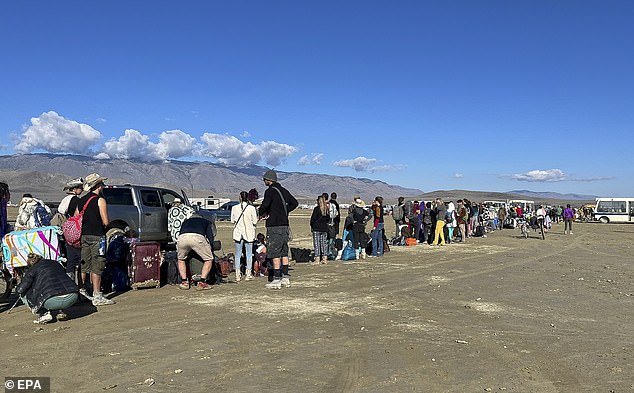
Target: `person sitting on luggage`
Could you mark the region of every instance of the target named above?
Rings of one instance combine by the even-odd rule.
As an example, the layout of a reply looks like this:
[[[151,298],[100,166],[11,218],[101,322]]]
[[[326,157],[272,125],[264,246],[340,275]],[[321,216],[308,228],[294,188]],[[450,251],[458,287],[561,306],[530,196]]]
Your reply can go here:
[[[63,310],[74,304],[78,298],[78,288],[74,281],[66,274],[64,267],[56,261],[48,259],[44,259],[38,255],[30,253],[27,258],[27,263],[29,268],[16,289],[24,304],[31,308],[32,312],[38,315],[38,319],[34,320],[34,323],[47,323],[53,320],[53,316],[50,311],[57,311],[56,320],[66,320],[67,316]]]
[[[212,223],[195,212],[191,217],[187,219],[182,223],[177,243],[178,269],[181,279],[180,289],[189,289],[190,285],[187,277],[186,264],[186,260],[190,251],[195,252],[203,261],[203,265],[201,275],[201,281],[199,281],[196,288],[200,290],[206,290],[212,288],[206,281],[211,270],[214,257],[213,253],[214,231]]]

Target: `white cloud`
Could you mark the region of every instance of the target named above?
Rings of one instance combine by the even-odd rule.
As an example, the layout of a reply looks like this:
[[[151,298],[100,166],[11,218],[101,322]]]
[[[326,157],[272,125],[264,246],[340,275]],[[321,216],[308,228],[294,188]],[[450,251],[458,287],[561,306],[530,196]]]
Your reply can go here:
[[[323,153],[313,153],[311,156],[307,155],[302,156],[298,161],[299,166],[300,165],[320,165],[322,159],[324,155]]]
[[[568,176],[564,172],[559,169],[551,169],[547,170],[532,170],[528,172],[521,174],[515,174],[510,177],[518,181],[539,182],[556,182],[568,180]]]
[[[97,117],[96,122],[102,123],[106,123],[107,121],[107,119],[103,118],[98,118]]]
[[[263,162],[271,166],[278,166],[283,160],[297,151],[296,147],[271,141],[266,141],[256,144],[249,142],[243,142],[234,136],[223,134],[204,133],[201,139],[203,146],[201,150],[201,154],[206,156],[215,158],[220,162],[227,164],[238,165],[249,165]]]
[[[165,131],[160,134],[158,143],[151,142],[149,136],[133,129],[129,129],[124,131],[124,135],[116,139],[114,138],[104,143],[103,154],[98,158],[118,158],[127,159],[134,158],[146,161],[151,161],[173,159],[185,156],[197,155],[201,147],[196,144],[195,138],[180,130],[175,130]]]
[[[375,159],[363,157],[357,157],[353,159],[342,160],[334,162],[333,165],[339,167],[349,167],[354,169],[355,171],[360,172],[371,171],[371,166],[378,161]]]
[[[98,142],[101,137],[101,133],[89,125],[66,119],[53,111],[42,113],[39,117],[31,118],[31,125],[25,128],[15,147],[15,151],[22,153],[28,153],[39,149],[54,153],[65,153],[90,154],[90,146]]]
[[[164,159],[173,158],[173,159],[188,156],[194,156],[199,154],[200,145],[196,143],[196,139],[190,135],[180,130],[171,130],[162,132],[159,137],[159,142],[156,147],[159,156]]]
[[[454,176],[454,178],[462,178],[465,176],[461,173],[455,173]]]
[[[247,131],[243,131],[240,136],[242,138],[247,138],[251,136],[251,134]]]

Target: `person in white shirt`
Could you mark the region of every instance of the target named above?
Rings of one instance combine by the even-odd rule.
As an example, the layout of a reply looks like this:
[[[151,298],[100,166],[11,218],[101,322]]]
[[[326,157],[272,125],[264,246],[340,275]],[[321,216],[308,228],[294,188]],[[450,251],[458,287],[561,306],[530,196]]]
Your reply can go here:
[[[244,246],[246,255],[246,263],[245,280],[249,281],[253,279],[252,273],[253,259],[253,254],[252,247],[256,237],[256,227],[258,219],[258,214],[256,209],[248,199],[248,194],[245,190],[240,193],[240,203],[232,207],[231,214],[231,221],[234,225],[232,237],[235,243],[236,247],[234,267],[235,267],[236,283],[241,280],[240,262],[242,254],[243,245]]]

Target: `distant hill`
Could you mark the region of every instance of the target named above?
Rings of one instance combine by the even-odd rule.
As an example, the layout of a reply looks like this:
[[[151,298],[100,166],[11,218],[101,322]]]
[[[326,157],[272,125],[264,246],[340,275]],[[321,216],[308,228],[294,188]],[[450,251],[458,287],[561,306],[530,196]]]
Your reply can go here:
[[[159,186],[173,189],[177,191],[183,190],[191,197],[201,197],[211,195],[236,199],[241,191],[256,188],[262,196],[266,188],[261,178],[267,168],[259,166],[238,167],[206,162],[187,162],[183,161],[155,162],[149,163],[136,160],[115,159],[97,160],[86,156],[54,154],[0,155],[0,181],[8,183],[13,196],[13,202],[18,202],[21,195],[28,192],[46,201],[59,201],[64,195],[62,190],[66,181],[95,172],[109,178],[108,184],[122,184],[126,183]],[[313,202],[318,195],[324,192],[337,192],[342,202],[350,201],[355,194],[367,200],[381,194],[387,200],[394,200],[400,196],[410,196],[422,194],[421,190],[402,187],[371,179],[295,172],[278,172],[278,177],[281,183],[299,199]]]
[[[564,194],[553,192],[537,192],[526,190],[514,190],[512,191],[508,191],[508,193],[532,198],[537,199],[554,199],[558,200],[581,201],[593,201],[599,196],[591,195],[586,195],[570,193]]]

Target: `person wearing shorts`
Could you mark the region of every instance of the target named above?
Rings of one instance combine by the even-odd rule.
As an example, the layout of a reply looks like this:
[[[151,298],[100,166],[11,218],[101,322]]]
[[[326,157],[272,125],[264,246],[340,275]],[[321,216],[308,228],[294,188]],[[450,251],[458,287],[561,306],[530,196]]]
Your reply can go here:
[[[177,248],[178,268],[181,279],[180,289],[190,289],[190,284],[187,277],[186,261],[190,252],[195,252],[203,261],[203,265],[201,275],[201,281],[198,282],[196,289],[201,290],[207,290],[212,288],[206,281],[211,269],[214,257],[212,249],[214,239],[214,235],[212,223],[199,215],[194,213],[191,217],[185,220],[181,225],[177,243]]]
[[[107,178],[102,177],[96,172],[85,177],[83,188],[88,193],[78,202],[78,207],[82,209],[85,205],[82,221],[81,246],[82,274],[90,275],[90,279],[93,291],[92,297],[89,297],[85,289],[80,289],[80,294],[90,299],[94,306],[101,306],[114,304],[114,301],[105,297],[101,291],[101,275],[104,270],[106,261],[105,252],[105,247],[101,249],[100,244],[103,239],[105,245],[105,229],[109,222],[106,200],[102,197],[102,192],[104,188],[104,182]]]
[[[288,243],[290,236],[290,230],[288,217],[288,213],[298,207],[298,202],[278,181],[276,172],[272,170],[267,170],[263,176],[263,180],[268,189],[265,191],[263,200],[258,212],[260,218],[266,219],[267,237],[267,257],[272,259],[274,272],[273,281],[265,285],[266,288],[273,289],[279,289],[283,286],[287,287],[291,287],[290,278],[288,271],[288,250],[289,252]]]

